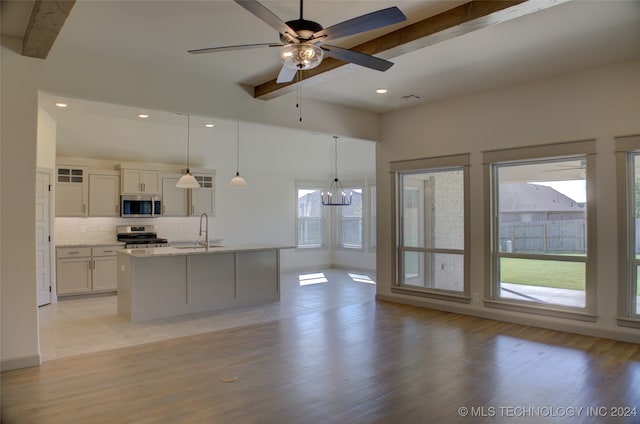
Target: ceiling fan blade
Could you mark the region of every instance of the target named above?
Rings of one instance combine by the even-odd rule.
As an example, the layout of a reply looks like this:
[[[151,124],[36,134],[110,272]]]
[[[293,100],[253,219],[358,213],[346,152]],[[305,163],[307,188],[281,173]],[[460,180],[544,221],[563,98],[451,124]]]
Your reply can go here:
[[[266,47],[279,47],[283,44],[265,43],[256,43],[254,44],[234,45],[230,46],[214,47],[208,48],[196,49],[188,50],[188,53],[195,54],[214,53],[212,52],[226,51],[239,50],[255,48]]]
[[[286,66],[282,66],[276,81],[278,83],[286,83],[292,81],[293,79],[296,75],[297,74],[297,70]]]
[[[272,12],[256,0],[233,0],[239,5],[270,26],[275,29],[281,34],[288,35],[291,37],[291,41],[295,42],[299,41],[296,31],[289,27],[288,25]]]
[[[342,61],[356,64],[365,67],[380,71],[387,71],[394,63],[374,56],[373,56],[347,49],[324,44],[320,47],[324,50],[325,55]]]
[[[396,6],[383,9],[348,20],[334,25],[314,33],[312,39],[325,37],[325,39],[333,39],[352,35],[405,21],[406,17]]]

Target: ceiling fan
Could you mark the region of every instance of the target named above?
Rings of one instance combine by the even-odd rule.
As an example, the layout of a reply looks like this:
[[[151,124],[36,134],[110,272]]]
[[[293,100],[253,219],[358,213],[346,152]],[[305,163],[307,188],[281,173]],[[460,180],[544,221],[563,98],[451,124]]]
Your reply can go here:
[[[280,47],[280,57],[283,65],[277,79],[278,84],[292,81],[298,71],[307,70],[317,67],[325,55],[346,62],[381,71],[386,71],[394,64],[386,60],[352,50],[326,44],[325,41],[353,35],[401,22],[406,20],[405,15],[395,6],[373,12],[324,28],[316,22],[303,19],[303,0],[300,0],[300,18],[285,22],[256,0],[233,0],[238,4],[258,18],[279,32],[280,43],[262,43],[226,46],[189,50],[190,54],[198,54],[263,47]]]

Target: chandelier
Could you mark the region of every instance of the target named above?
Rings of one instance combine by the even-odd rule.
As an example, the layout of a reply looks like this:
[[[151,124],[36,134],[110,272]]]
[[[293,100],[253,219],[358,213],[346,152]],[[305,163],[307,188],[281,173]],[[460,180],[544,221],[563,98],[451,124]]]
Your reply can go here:
[[[352,199],[352,193],[351,191],[347,194],[339,180],[337,166],[338,161],[337,150],[337,136],[333,136],[334,140],[334,145],[335,175],[327,191],[321,193],[322,200],[322,204],[326,206],[347,206],[351,205]]]

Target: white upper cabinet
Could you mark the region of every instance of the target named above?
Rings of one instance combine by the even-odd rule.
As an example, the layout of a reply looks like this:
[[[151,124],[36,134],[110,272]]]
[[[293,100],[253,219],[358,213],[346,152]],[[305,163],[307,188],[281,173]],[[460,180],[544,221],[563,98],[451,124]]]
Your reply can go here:
[[[154,171],[122,168],[121,173],[122,171],[122,194],[161,194],[160,172]]]
[[[209,216],[213,216],[215,211],[215,178],[214,174],[198,174],[194,173],[193,175],[200,184],[200,188],[190,190],[191,207],[190,214],[193,216],[198,216],[206,212]]]
[[[89,171],[89,216],[101,216],[105,217],[112,216],[120,216],[120,174],[116,171]]]
[[[179,175],[173,175],[169,176],[165,175],[162,179],[162,216],[188,216],[188,189],[178,188],[177,189],[176,184],[180,177]]]
[[[86,167],[60,165],[56,167],[56,216],[61,217],[82,217],[87,216],[88,210],[88,192],[87,169]]]

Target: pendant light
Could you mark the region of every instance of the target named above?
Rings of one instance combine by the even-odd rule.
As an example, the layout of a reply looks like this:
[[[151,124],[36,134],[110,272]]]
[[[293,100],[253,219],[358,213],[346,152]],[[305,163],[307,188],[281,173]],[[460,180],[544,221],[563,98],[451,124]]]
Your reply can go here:
[[[186,173],[182,175],[176,184],[176,188],[182,188],[186,189],[193,188],[200,188],[200,184],[190,172],[189,165],[189,158],[190,154],[189,150],[190,142],[190,116],[191,115],[187,114],[187,166]]]
[[[239,154],[240,134],[240,124],[238,121],[237,126],[237,143],[236,166],[236,175],[231,180],[228,187],[234,189],[247,188],[248,185],[244,178],[240,176],[239,171],[239,160],[240,152]]]
[[[322,193],[322,204],[326,206],[346,206],[351,205],[352,199],[352,191],[347,195],[345,192],[343,187],[338,178],[338,172],[337,165],[338,161],[337,146],[337,136],[333,136],[334,140],[335,175],[327,191]]]

